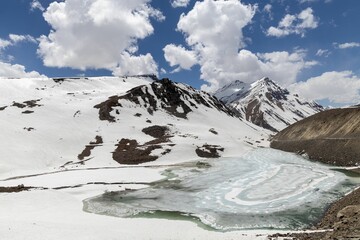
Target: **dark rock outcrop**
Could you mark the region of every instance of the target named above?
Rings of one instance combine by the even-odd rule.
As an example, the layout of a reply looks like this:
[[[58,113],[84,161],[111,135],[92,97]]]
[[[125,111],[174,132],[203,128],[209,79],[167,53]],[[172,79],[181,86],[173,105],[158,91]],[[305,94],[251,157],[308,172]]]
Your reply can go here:
[[[217,99],[206,92],[199,91],[189,86],[175,83],[166,78],[164,79],[155,81],[149,84],[136,87],[128,91],[126,94],[122,95],[109,97],[109,99],[101,103],[94,106],[95,108],[99,109],[99,116],[100,120],[105,120],[111,122],[115,122],[115,117],[111,114],[114,109],[120,109],[122,106],[121,101],[128,101],[145,108],[150,115],[159,110],[163,110],[169,114],[179,118],[187,119],[187,114],[200,106],[204,106],[208,108],[214,108],[227,114],[233,116],[233,112]],[[113,111],[117,114],[121,113],[118,111]]]
[[[219,158],[220,156],[219,151],[223,152],[224,150],[224,148],[218,145],[210,145],[206,144],[201,147],[197,147],[196,152],[196,153],[199,157],[208,158]]]

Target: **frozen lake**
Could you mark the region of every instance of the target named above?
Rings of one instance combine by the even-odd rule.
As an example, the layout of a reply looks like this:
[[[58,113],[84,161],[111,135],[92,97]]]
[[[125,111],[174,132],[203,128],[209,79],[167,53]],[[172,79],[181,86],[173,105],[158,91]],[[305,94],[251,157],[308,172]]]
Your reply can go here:
[[[165,217],[174,218],[184,216],[190,219],[199,219],[201,223],[218,230],[259,229],[275,228],[280,229],[297,229],[306,227],[320,218],[328,205],[338,199],[359,184],[359,178],[348,176],[325,165],[308,161],[297,155],[271,149],[257,149],[239,158],[225,158],[210,160],[206,162],[194,162],[171,168],[163,172],[164,180],[152,183],[146,188],[108,193],[92,198],[84,200],[84,210],[94,213],[122,217]]]

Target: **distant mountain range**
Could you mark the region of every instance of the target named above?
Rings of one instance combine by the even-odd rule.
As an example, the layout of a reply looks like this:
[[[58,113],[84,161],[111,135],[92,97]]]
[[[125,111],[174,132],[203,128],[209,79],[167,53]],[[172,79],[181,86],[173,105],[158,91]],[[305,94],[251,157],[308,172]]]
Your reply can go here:
[[[299,95],[290,93],[287,89],[281,87],[268,78],[263,78],[251,84],[244,83],[238,80],[223,87],[215,92],[215,96],[235,112],[239,116],[244,119],[257,125],[275,132],[279,131],[296,122],[323,110],[322,106],[313,101],[307,101],[301,98]]]

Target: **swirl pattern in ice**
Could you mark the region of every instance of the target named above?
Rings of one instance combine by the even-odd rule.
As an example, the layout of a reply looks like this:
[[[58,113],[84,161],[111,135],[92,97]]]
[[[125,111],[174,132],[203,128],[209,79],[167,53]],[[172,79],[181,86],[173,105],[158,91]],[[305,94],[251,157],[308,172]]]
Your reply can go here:
[[[149,213],[170,212],[186,214],[197,217],[205,224],[217,229],[225,230],[263,228],[294,229],[304,227],[318,219],[328,204],[335,200],[353,187],[351,180],[342,173],[332,170],[327,166],[308,161],[296,155],[270,149],[258,149],[240,158],[229,158],[210,161],[211,167],[193,164],[186,165],[167,170],[164,174],[168,176],[166,180],[154,183],[144,189],[106,194],[84,201],[84,207],[86,211],[123,217],[128,217],[143,213]]]

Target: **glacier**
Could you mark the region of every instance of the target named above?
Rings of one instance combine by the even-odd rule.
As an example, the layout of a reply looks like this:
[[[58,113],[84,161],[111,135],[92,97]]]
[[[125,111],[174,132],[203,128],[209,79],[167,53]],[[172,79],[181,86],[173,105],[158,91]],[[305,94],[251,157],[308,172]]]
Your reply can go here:
[[[329,166],[307,160],[298,155],[267,148],[260,148],[249,152],[240,158],[222,158],[213,160],[189,162],[162,171],[165,179],[151,183],[145,188],[115,192],[108,192],[101,195],[84,200],[84,210],[88,212],[119,217],[153,217],[162,216],[166,213],[182,215],[191,219],[196,218],[204,225],[216,230],[226,231],[244,229],[287,229],[294,230],[308,227],[319,219],[329,205],[354,188],[360,181],[358,177],[352,177],[334,169]]]

